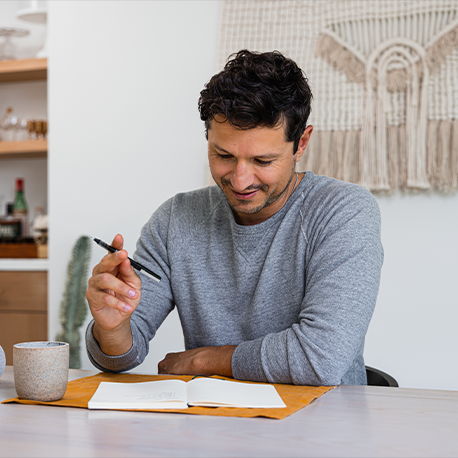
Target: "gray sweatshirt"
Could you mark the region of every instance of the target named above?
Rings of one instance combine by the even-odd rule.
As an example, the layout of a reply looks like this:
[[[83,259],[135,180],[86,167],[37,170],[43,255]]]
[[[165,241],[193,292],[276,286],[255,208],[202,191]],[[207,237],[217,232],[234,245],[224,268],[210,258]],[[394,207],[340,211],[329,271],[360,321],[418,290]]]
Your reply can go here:
[[[216,186],[176,195],[161,206],[143,228],[134,257],[162,277],[160,284],[142,275],[142,300],[130,319],[134,345],[126,354],[115,357],[104,355],[92,334],[93,322],[89,325],[86,336],[88,355],[98,369],[116,372],[128,370],[140,364],[148,353],[150,341],[163,321],[173,308],[177,307],[183,329],[186,349],[204,346],[237,345],[232,358],[232,369],[235,379],[309,385],[366,384],[363,355],[364,339],[376,302],[383,259],[383,251],[380,239],[380,215],[378,206],[372,195],[362,187],[307,172],[299,185],[283,207],[268,220],[253,226],[237,225],[223,192]]]

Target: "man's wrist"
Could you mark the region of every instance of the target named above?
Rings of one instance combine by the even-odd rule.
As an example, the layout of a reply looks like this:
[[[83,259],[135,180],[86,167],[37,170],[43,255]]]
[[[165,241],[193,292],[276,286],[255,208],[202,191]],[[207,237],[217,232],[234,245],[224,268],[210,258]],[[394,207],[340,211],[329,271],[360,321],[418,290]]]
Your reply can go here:
[[[215,349],[216,353],[212,355],[212,363],[215,364],[214,371],[213,369],[214,374],[230,377],[233,378],[232,369],[232,355],[235,350],[236,346],[232,345],[225,345],[227,346],[213,347],[209,347]]]
[[[130,321],[129,319],[116,328],[109,330],[104,329],[99,326],[95,320],[92,332],[94,337],[103,353],[109,356],[118,356],[126,353],[131,349],[133,342],[132,334],[130,326]]]

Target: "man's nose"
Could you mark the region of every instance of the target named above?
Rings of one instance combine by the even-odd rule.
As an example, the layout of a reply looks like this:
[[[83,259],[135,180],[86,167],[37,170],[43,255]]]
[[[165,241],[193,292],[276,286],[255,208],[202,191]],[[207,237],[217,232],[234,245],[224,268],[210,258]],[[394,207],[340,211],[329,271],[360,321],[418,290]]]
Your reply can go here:
[[[235,167],[235,169],[232,174],[231,180],[233,189],[236,191],[241,192],[243,191],[253,184],[254,179],[253,174],[249,165],[243,162],[238,162]]]

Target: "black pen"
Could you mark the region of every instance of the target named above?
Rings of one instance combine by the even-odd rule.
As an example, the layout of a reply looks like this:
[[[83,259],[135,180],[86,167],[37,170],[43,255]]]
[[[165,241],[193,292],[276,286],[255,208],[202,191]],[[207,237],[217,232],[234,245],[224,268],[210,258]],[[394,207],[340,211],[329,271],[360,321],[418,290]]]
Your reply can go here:
[[[128,257],[129,260],[131,264],[135,269],[158,282],[160,282],[161,278],[161,277],[139,263]],[[91,237],[95,243],[99,244],[98,245],[112,253],[114,253],[119,250],[110,245],[109,245],[101,240],[93,237]]]

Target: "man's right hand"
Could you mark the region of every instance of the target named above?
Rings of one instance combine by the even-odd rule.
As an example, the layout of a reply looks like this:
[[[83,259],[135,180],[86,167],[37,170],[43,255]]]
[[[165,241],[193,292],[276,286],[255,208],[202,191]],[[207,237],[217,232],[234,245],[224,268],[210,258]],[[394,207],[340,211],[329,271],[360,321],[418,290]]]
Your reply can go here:
[[[140,302],[141,294],[141,281],[127,258],[128,254],[123,248],[123,238],[119,233],[113,240],[112,245],[119,251],[107,254],[93,269],[92,276],[88,282],[88,289],[86,295],[92,315],[95,321],[93,329],[93,334],[104,353],[113,356],[125,353],[132,347],[132,336],[130,326],[130,317]]]

